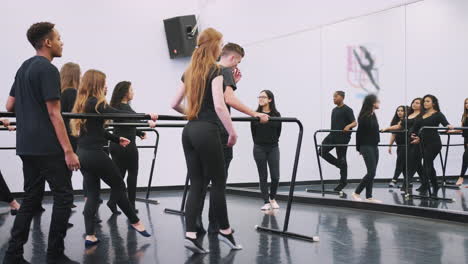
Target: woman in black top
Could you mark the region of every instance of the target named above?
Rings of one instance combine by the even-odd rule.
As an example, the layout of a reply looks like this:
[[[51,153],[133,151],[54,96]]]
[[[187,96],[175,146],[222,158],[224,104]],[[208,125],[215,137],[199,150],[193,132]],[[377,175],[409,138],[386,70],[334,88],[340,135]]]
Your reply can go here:
[[[222,34],[212,28],[208,28],[201,33],[197,41],[197,47],[192,55],[191,61],[182,79],[182,83],[172,103],[172,108],[186,115],[189,121],[183,129],[182,140],[187,167],[188,176],[191,181],[190,192],[187,199],[185,214],[186,226],[185,247],[196,253],[208,253],[197,239],[197,219],[201,212],[201,200],[211,180],[210,196],[214,197],[212,205],[219,228],[218,239],[224,242],[232,249],[241,249],[242,247],[236,244],[228,218],[225,193],[226,173],[219,125],[222,123],[229,135],[227,146],[231,147],[236,143],[237,137],[224,98],[223,76],[221,70],[215,62],[221,53],[222,41]],[[181,103],[185,98],[185,105]]]
[[[457,181],[456,185],[461,186],[463,183],[466,171],[467,171],[468,165],[468,130],[462,130],[461,132],[464,138],[464,146],[465,150],[463,155],[462,166],[460,176],[458,180]],[[468,98],[466,98],[464,102],[464,109],[462,117],[462,127],[468,127]]]
[[[396,165],[394,173],[392,180],[389,184],[389,187],[395,187],[399,176],[402,172],[405,178],[406,176],[406,150],[404,145],[406,144],[405,135],[406,134],[401,131],[396,132],[392,133],[389,145],[390,145],[388,150],[389,154],[392,154],[393,143],[396,143],[397,147],[397,154]],[[381,131],[387,131],[392,130],[393,127],[399,127],[395,130],[404,130],[405,126],[405,121],[406,111],[407,107],[402,105],[397,107],[395,114],[391,122],[391,127]]]
[[[407,117],[396,125],[389,128],[383,130],[383,131],[400,130],[408,130],[404,135],[408,138],[402,139],[403,144],[408,144],[408,154],[406,172],[408,180],[404,180],[402,188],[401,186],[401,191],[406,192],[406,182],[408,181],[410,189],[411,191],[412,185],[412,179],[415,173],[417,172],[422,182],[423,182],[427,179],[424,176],[424,170],[422,164],[422,155],[420,147],[420,144],[409,144],[411,141],[410,135],[417,120],[421,118],[422,114],[424,113],[424,109],[422,108],[423,102],[423,98],[416,98],[411,102],[411,106],[409,107]]]
[[[412,179],[416,172],[417,172],[420,178],[421,182],[428,182],[427,178],[424,173],[422,162],[422,155],[421,148],[420,144],[415,142],[411,144],[411,131],[413,131],[415,126],[422,117],[424,113],[423,103],[423,99],[418,97],[413,100],[410,107],[406,121],[408,139],[408,153],[407,174],[409,186],[410,190],[412,190]],[[402,187],[402,191],[406,192],[406,180]]]
[[[62,66],[60,73],[61,97],[60,99],[61,103],[61,113],[68,113],[72,112],[74,106],[81,77],[81,70],[79,65],[75,63],[69,62]],[[77,139],[71,135],[70,120],[64,118],[65,127],[66,127],[73,150],[76,154],[77,146]],[[83,183],[83,189],[84,195],[86,198],[86,187]],[[70,178],[73,173],[70,169],[69,174]],[[72,208],[77,207],[73,203]]]
[[[376,173],[379,156],[378,144],[380,141],[380,134],[378,121],[375,112],[380,106],[380,102],[375,94],[370,94],[365,97],[358,119],[358,127],[356,135],[356,143],[357,151],[363,156],[367,170],[367,173],[361,181],[352,195],[353,199],[358,201],[362,201],[360,194],[366,188],[366,199],[368,202],[381,203],[381,201],[373,198],[372,195],[373,183]]]
[[[16,215],[20,207],[20,205],[13,197],[5,181],[1,172],[0,170],[0,201],[6,202],[8,203],[10,207],[10,211],[11,215]],[[11,131],[14,131],[15,129],[14,127],[10,126],[10,123],[8,119],[0,119],[0,121],[4,127]]]
[[[130,226],[144,236],[151,236],[145,230],[143,225],[133,209],[128,199],[125,186],[119,170],[115,164],[104,150],[104,146],[107,145],[107,141],[110,140],[124,146],[130,143],[128,139],[114,135],[106,131],[104,127],[105,121],[102,119],[72,119],[71,124],[72,132],[74,136],[78,136],[78,148],[77,153],[79,157],[81,165],[81,170],[87,187],[88,197],[86,201],[84,212],[86,235],[85,246],[91,246],[96,245],[99,241],[95,235],[94,219],[98,206],[99,191],[98,186],[101,179],[111,187],[111,191],[110,200],[116,201],[117,204],[128,218],[131,225]],[[78,93],[77,99],[73,111],[75,113],[128,113],[113,108],[107,105],[105,95],[107,88],[105,82],[106,77],[104,73],[96,70],[89,70],[84,75]],[[152,119],[156,121],[156,115],[152,114]]]
[[[254,143],[254,147],[253,152],[259,174],[260,188],[264,201],[264,205],[261,210],[279,209],[279,206],[275,199],[279,183],[280,173],[280,153],[278,144],[282,126],[280,122],[269,122],[265,124],[261,124],[259,121],[251,122],[251,131]],[[276,109],[274,94],[268,90],[263,90],[259,96],[259,105],[257,111],[258,112],[267,114],[272,117],[281,117],[280,113]],[[268,190],[268,167],[270,170],[271,180],[270,193]]]
[[[142,131],[138,130],[134,127],[122,127],[116,126],[114,130],[114,134],[120,137],[124,137],[130,140],[130,144],[125,147],[123,147],[119,144],[112,142],[110,144],[110,151],[113,160],[116,164],[120,171],[121,176],[124,178],[128,171],[127,181],[128,197],[133,208],[138,214],[138,211],[135,207],[137,180],[139,165],[139,155],[136,143],[136,135],[142,139],[146,139],[146,134]],[[131,108],[130,103],[133,99],[134,93],[131,83],[127,81],[122,81],[117,84],[113,91],[110,106],[116,109],[130,113],[137,113]],[[116,210],[115,201],[110,200],[107,204],[113,212],[118,214],[121,213]],[[154,121],[148,121],[149,126],[153,127],[156,125]],[[132,123],[132,120],[121,120],[116,122]]]
[[[440,108],[438,100],[434,95],[427,95],[423,97],[423,101],[425,112],[422,116],[422,118],[417,120],[411,132],[412,136],[412,143],[416,143],[420,142],[421,144],[423,155],[423,165],[426,178],[430,180],[433,188],[432,195],[436,196],[439,188],[437,181],[436,172],[434,168],[434,160],[440,152],[442,148],[442,144],[438,130],[432,129],[425,129],[417,136],[421,128],[426,126],[437,127],[441,125],[453,130],[453,128],[446,119],[444,115],[440,112]],[[429,185],[423,182],[423,186],[419,190],[423,193],[427,192]]]

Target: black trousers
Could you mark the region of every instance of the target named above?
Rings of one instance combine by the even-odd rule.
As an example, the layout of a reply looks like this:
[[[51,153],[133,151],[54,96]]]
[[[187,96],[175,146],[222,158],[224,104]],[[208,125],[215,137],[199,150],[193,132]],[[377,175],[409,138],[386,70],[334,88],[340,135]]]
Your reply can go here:
[[[89,149],[85,149],[78,147],[77,153],[79,157],[81,165],[81,169],[87,189],[87,198],[84,210],[84,214],[86,233],[88,235],[95,235],[95,227],[94,220],[98,208],[99,192],[99,185],[101,178],[111,189],[110,200],[114,201],[128,218],[131,224],[139,222],[139,220],[127,197],[125,184],[120,174],[119,170],[115,164],[104,150]]]
[[[11,203],[14,199],[5,181],[1,172],[0,170],[0,201],[5,201],[3,202]]]
[[[404,146],[398,146],[397,149],[397,153],[396,151],[397,156],[395,169],[393,179],[395,181],[397,180],[400,174],[403,174],[406,180],[407,169],[406,152],[406,147]]]
[[[465,150],[463,156],[462,167],[460,175],[460,177],[464,177],[468,167],[468,138],[465,138],[465,147],[464,145]]]
[[[265,203],[269,203],[269,199],[274,200],[275,199],[279,183],[280,173],[280,153],[278,145],[268,146],[255,144],[253,151],[254,158],[258,169],[259,177],[260,188]],[[271,179],[270,192],[268,189],[268,168],[269,168]]]
[[[324,146],[319,149],[319,154],[329,163],[335,166],[340,169],[340,183],[346,184],[347,180],[347,162],[346,157],[347,151],[347,147],[343,146],[336,147],[330,146]],[[343,144],[348,144],[351,138],[346,136],[341,136],[329,134],[322,142],[322,145]],[[329,153],[335,148],[336,148],[337,157],[335,157]]]
[[[73,192],[70,175],[63,155],[56,155],[54,156],[20,156],[23,162],[24,188],[25,196],[14,222],[8,249],[5,255],[4,263],[13,263],[23,256],[23,245],[27,242],[32,218],[41,205],[45,182],[47,180],[54,197],[54,201],[48,241],[47,256],[53,258],[64,253],[64,240],[67,230],[67,225],[71,211],[70,207],[73,202]]]
[[[379,157],[379,151],[377,146],[364,145],[360,147],[360,152],[363,157],[367,169],[367,173],[361,181],[357,187],[355,191],[356,194],[360,194],[365,187],[366,191],[366,198],[372,198],[373,183],[376,173]]]
[[[423,163],[424,171],[426,178],[430,180],[431,183],[433,188],[438,188],[436,173],[434,166],[434,161],[435,159],[439,154],[442,148],[442,146],[441,142],[428,142],[424,144],[423,153]]]
[[[137,181],[139,166],[139,153],[136,145],[133,140],[127,147],[123,147],[118,144],[114,143],[110,143],[110,151],[112,159],[118,168],[122,177],[125,178],[125,176],[128,172],[127,179],[127,185],[128,197],[131,204],[135,209],[136,190],[137,188]],[[110,201],[115,202],[116,201]]]
[[[233,158],[233,148],[231,147],[227,147],[228,138],[228,134],[224,132],[221,132],[221,141],[223,146],[224,162],[226,181],[227,182],[229,166]],[[214,196],[210,195],[209,212],[208,216],[209,218],[209,222],[216,227],[218,225],[216,221],[216,215],[214,211],[214,205],[213,207],[214,200]],[[197,225],[202,224],[201,221],[202,216],[201,215],[203,211],[207,191],[203,195],[202,203],[200,213],[199,219]]]
[[[230,227],[229,223],[226,202],[225,190],[226,182],[226,174],[223,147],[221,140],[219,128],[216,124],[210,122],[198,121],[192,121],[185,126],[182,136],[182,140],[189,178],[191,182],[190,191],[187,200],[185,212],[186,228],[186,232],[196,232],[197,226],[197,220],[200,216],[202,211],[202,201],[206,194],[208,184],[211,182],[211,189],[210,200],[213,201],[212,208],[215,219],[221,229],[226,229]]]

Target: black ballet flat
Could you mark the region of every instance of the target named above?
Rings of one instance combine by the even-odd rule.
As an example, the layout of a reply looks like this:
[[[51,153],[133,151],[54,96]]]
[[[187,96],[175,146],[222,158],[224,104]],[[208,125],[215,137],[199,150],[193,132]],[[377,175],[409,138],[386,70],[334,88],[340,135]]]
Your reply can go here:
[[[205,254],[209,253],[209,250],[205,250],[202,246],[197,240],[198,239],[193,239],[186,236],[184,242],[184,247],[196,254]]]
[[[130,228],[136,231],[141,235],[145,237],[149,237],[152,235],[145,230],[141,231],[140,231],[136,229],[136,228],[131,225],[129,225]]]
[[[12,216],[16,216],[18,212],[18,209],[12,209],[11,208],[10,213]]]
[[[242,248],[242,246],[241,245],[237,245],[235,241],[233,236],[234,230],[232,230],[232,232],[230,234],[226,235],[220,232],[218,234],[218,239],[226,244],[233,250],[241,250]]]
[[[118,209],[117,211],[117,207],[116,204],[113,204],[109,202],[107,202],[107,205],[113,214],[120,215],[121,213]]]
[[[97,245],[100,241],[99,239],[95,241],[87,240],[85,240],[85,248],[87,248]]]

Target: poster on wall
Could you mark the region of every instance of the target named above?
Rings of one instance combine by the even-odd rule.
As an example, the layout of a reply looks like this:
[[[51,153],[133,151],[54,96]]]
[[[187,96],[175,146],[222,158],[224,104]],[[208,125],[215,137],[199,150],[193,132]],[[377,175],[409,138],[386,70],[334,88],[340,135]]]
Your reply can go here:
[[[356,98],[364,98],[368,93],[379,94],[381,91],[380,80],[379,75],[381,66],[381,62],[379,59],[382,52],[380,47],[374,44],[364,44],[360,45],[351,45],[347,46],[347,81],[350,86]]]

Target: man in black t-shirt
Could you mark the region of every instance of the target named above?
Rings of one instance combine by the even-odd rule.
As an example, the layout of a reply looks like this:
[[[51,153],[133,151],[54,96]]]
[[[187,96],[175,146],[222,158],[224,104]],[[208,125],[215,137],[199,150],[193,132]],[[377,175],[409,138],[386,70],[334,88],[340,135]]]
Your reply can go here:
[[[332,111],[331,122],[331,130],[338,130],[343,132],[332,132],[322,141],[322,145],[326,145],[341,144],[345,145],[349,143],[352,134],[349,131],[356,127],[357,123],[354,116],[353,111],[351,108],[344,104],[345,93],[342,91],[338,91],[334,93],[333,99],[336,106]],[[340,169],[340,183],[335,189],[335,191],[340,191],[347,185],[347,165],[346,158],[347,146],[340,146],[336,147],[337,158],[330,154],[330,152],[335,146],[324,146],[319,149],[320,155],[328,162]]]
[[[77,156],[73,151],[61,114],[60,99],[60,76],[58,70],[51,62],[56,57],[61,57],[63,44],[54,24],[42,22],[31,26],[27,33],[28,40],[36,50],[36,55],[23,63],[16,74],[7,103],[7,111],[15,112],[17,127],[16,139],[17,153],[23,161],[24,186],[25,196],[23,202],[14,222],[8,249],[5,255],[3,263],[27,263],[23,257],[23,247],[28,239],[30,226],[34,212],[40,209],[45,181],[47,181],[54,196],[53,210],[48,240],[47,263],[73,263],[64,254],[64,239],[71,210],[70,207],[73,202],[73,191],[68,170],[77,170],[81,167]]]

